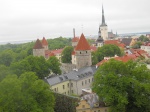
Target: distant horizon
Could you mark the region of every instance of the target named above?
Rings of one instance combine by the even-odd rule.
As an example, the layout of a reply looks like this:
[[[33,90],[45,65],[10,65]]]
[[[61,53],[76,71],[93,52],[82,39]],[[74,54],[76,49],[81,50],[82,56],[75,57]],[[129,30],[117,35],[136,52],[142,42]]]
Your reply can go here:
[[[1,45],[10,44],[8,43],[13,44],[21,44],[30,42],[35,41],[39,38],[35,38],[37,39],[29,39],[19,40],[5,41],[0,41],[0,45]],[[133,32],[131,33],[127,33],[117,34],[120,35],[128,35],[131,34],[129,35],[137,34],[135,35],[140,34],[150,34],[150,32],[134,32],[136,33]],[[66,37],[64,36],[60,36],[58,37],[52,37],[54,38],[48,37],[50,38],[46,37],[44,38],[49,39],[52,39],[61,37],[66,38],[73,38],[73,35],[72,37],[70,36]],[[98,35],[94,34],[96,35],[92,34],[94,35],[87,35],[84,34],[86,37],[91,38],[91,36],[92,36],[94,37],[92,38],[97,38],[93,36],[98,36]],[[42,39],[44,37],[40,37],[39,39]],[[79,37],[81,36],[76,36]],[[114,32],[114,34],[115,34],[115,33]]]

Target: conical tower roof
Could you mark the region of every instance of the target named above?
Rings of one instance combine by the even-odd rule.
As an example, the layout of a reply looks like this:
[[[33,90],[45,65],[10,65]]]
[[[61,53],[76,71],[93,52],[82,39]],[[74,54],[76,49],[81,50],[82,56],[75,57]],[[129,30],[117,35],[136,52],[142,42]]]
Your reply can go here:
[[[42,45],[47,46],[48,44],[47,40],[46,40],[44,36],[42,40]]]
[[[41,41],[38,39],[37,39],[35,44],[33,48],[34,49],[42,49],[43,47]]]
[[[83,33],[82,33],[79,41],[75,49],[76,50],[90,50],[90,46],[85,37]]]
[[[106,22],[105,24],[105,19],[103,6],[102,4],[102,22],[101,26],[107,26]]]

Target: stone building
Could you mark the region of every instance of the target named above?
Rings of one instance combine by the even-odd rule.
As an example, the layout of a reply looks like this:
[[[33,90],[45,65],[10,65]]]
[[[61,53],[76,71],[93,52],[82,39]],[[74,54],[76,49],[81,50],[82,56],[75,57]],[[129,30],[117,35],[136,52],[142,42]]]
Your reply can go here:
[[[47,47],[44,47],[39,39],[37,39],[35,44],[33,48],[33,56],[41,56],[45,57],[45,48]]]
[[[76,65],[77,70],[78,69],[86,66],[91,66],[92,65],[91,56],[91,50],[90,46],[87,41],[84,35],[82,34],[84,33],[82,33],[79,41],[77,45],[72,53],[72,64]]]

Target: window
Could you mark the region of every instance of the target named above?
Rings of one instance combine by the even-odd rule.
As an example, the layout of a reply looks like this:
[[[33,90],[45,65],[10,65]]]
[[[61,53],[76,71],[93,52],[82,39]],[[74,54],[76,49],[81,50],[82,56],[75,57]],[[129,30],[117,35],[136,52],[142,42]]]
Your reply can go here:
[[[68,94],[69,96],[69,92],[68,90]]]
[[[55,93],[56,92],[56,88],[54,88]]]
[[[81,52],[80,53],[81,55]]]
[[[65,89],[65,85],[63,85],[63,89]]]
[[[73,94],[73,89],[72,92]]]
[[[82,87],[84,84],[82,80],[82,82]]]
[[[90,84],[90,80],[89,78],[89,82]]]
[[[68,84],[68,89],[69,87],[69,82]]]
[[[66,95],[66,91],[64,94]]]
[[[86,52],[87,54],[87,51]]]
[[[57,86],[57,90],[58,92],[58,88]]]
[[[73,83],[71,83],[71,87],[73,87]]]
[[[92,80],[93,81],[94,81],[93,77]]]
[[[85,105],[82,105],[82,108],[85,108]]]
[[[85,80],[85,85],[87,82],[87,80]]]

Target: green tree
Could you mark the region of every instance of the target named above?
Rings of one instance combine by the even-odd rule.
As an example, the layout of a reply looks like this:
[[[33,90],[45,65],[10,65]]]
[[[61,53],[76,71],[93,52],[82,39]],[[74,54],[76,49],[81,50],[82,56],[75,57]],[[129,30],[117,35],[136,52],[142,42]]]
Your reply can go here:
[[[5,65],[6,66],[10,66],[10,65],[14,60],[15,55],[13,51],[11,50],[4,50],[4,51],[0,53],[0,63]]]
[[[73,50],[73,47],[72,46],[68,46],[66,47],[65,47],[62,53],[62,58],[61,59],[63,63],[71,63],[71,62],[72,56],[71,58],[72,55],[71,54]]]
[[[61,74],[60,65],[61,65],[58,59],[54,56],[50,57],[47,61],[49,66],[50,71],[51,69],[53,73],[57,74]]]
[[[142,35],[137,39],[140,41],[145,42],[150,40],[146,37],[147,36]]]
[[[10,72],[9,67],[8,67],[4,65],[0,65],[0,81],[4,79],[9,73],[10,75]]]
[[[0,82],[0,89],[0,111],[3,112],[54,112],[54,96],[52,92],[49,88],[49,84],[48,86],[43,80],[38,79],[38,77],[32,72],[27,72],[23,74],[18,78],[17,75],[10,75],[8,76]]]
[[[96,73],[95,72],[93,87],[93,91],[97,93],[102,100],[109,106],[110,106],[110,111],[113,112],[150,112],[150,71],[145,65],[136,63],[137,62],[130,61],[126,63],[120,62],[122,61],[110,60],[111,61],[107,62],[100,66]]]
[[[44,77],[48,76],[49,72],[49,65],[45,58],[41,56],[42,57],[35,57],[31,55],[22,60],[18,62],[12,63],[12,66],[11,64],[10,68],[13,72],[14,73],[18,75],[18,76],[23,73],[26,72],[30,71],[35,72],[37,76],[41,79],[45,78]]]
[[[121,50],[118,46],[110,44],[107,44],[103,46],[98,48],[98,50],[96,52],[97,57],[98,61],[100,61],[104,59],[104,57],[113,57],[115,55],[121,56],[122,52]]]
[[[132,47],[132,48],[137,49],[139,49],[142,44],[142,42],[141,41],[137,41]]]

